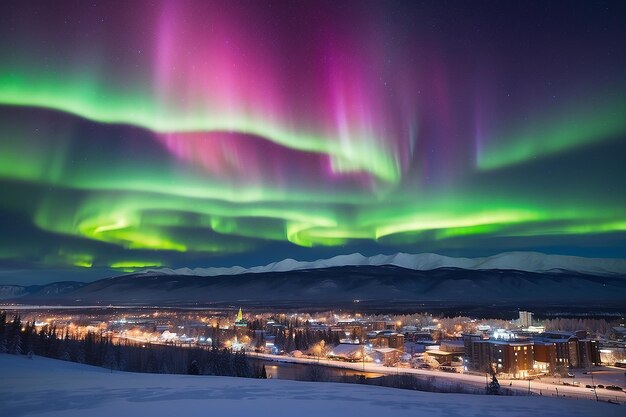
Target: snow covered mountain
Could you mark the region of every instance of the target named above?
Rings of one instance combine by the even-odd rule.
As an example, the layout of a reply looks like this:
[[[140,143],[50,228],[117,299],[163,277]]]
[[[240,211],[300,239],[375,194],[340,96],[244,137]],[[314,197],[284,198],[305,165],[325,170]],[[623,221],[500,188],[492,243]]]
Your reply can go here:
[[[626,275],[626,259],[587,258],[571,256],[555,255],[549,255],[536,252],[508,252],[488,257],[480,258],[457,258],[428,253],[417,254],[399,253],[392,255],[378,255],[370,257],[366,257],[359,253],[347,255],[341,255],[328,259],[321,259],[314,261],[298,261],[290,258],[263,266],[248,268],[237,266],[228,268],[220,267],[201,268],[159,269],[145,270],[146,273],[159,273],[169,275],[217,276],[250,273],[282,272],[309,269],[317,269],[344,266],[373,266],[392,265],[408,269],[424,271],[442,268],[457,268],[471,270],[513,270],[542,273],[549,272],[567,271],[595,275]]]
[[[87,305],[98,303],[123,304],[178,305],[224,303],[271,305],[341,305],[357,299],[371,303],[420,303],[434,305],[498,304],[503,305],[588,305],[621,306],[626,292],[626,260],[612,259],[596,259],[551,255],[529,252],[512,252],[484,258],[454,258],[431,254],[411,254],[379,255],[368,258],[360,254],[344,255],[312,262],[305,262],[288,259],[265,266],[246,269],[242,267],[224,268],[168,269],[148,270],[100,280],[88,284],[69,282],[54,283],[43,286],[0,288],[0,299],[11,299],[23,302],[77,303]]]

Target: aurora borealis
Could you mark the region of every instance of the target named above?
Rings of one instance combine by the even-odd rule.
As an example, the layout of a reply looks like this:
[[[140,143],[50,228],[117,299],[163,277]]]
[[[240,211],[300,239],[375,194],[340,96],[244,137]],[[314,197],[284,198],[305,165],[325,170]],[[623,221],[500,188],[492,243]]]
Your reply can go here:
[[[490,254],[511,250],[534,250],[584,255],[626,257],[626,8],[622,2],[407,2],[115,1],[10,2],[0,4],[0,270],[16,276],[25,271],[112,271],[146,267],[269,263],[287,257],[313,258],[319,254],[429,251],[457,255]]]

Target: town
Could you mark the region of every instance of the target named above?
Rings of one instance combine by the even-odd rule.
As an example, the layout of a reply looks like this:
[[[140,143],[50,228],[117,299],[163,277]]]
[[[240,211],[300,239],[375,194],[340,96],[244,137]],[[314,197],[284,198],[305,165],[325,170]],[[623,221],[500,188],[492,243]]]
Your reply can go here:
[[[558,387],[588,388],[578,394],[592,398],[603,391],[620,401],[626,374],[626,332],[624,318],[598,319],[559,318],[536,320],[532,312],[519,311],[519,318],[514,320],[437,317],[427,313],[396,315],[381,315],[353,312],[281,313],[259,312],[246,313],[240,308],[213,311],[154,308],[131,309],[110,307],[106,309],[24,309],[8,314],[19,314],[23,323],[29,323],[39,330],[53,331],[58,337],[83,338],[90,334],[108,338],[113,342],[142,346],[165,345],[183,348],[211,348],[226,349],[268,361],[289,362],[358,369],[379,375],[394,373],[417,373],[456,378],[460,381],[469,382],[472,376],[496,375],[501,380],[510,380],[509,387],[532,381],[552,381],[558,394]]]

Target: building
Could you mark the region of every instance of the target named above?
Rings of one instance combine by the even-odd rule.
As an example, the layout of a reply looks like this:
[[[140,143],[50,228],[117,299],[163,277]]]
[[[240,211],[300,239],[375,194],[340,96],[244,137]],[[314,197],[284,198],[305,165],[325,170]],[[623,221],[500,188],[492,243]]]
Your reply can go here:
[[[476,367],[474,365],[479,363],[478,348],[479,345],[475,345],[474,342],[477,342],[483,340],[482,335],[478,334],[463,334],[464,352],[464,365],[465,371]]]
[[[377,333],[375,337],[369,340],[375,348],[393,348],[403,352],[404,348],[404,334],[398,333],[391,331],[382,331],[384,332]]]
[[[349,340],[359,343],[364,340],[365,332],[365,327],[363,323],[359,321],[355,320],[340,320],[331,329],[332,332],[339,333],[341,340]]]
[[[585,331],[572,332],[564,331],[552,331],[533,335],[532,339],[515,336],[490,339],[484,339],[478,334],[463,334],[464,360],[464,366],[466,370],[474,370],[485,372],[492,370],[501,373],[509,374],[515,377],[525,377],[531,374],[550,374],[567,372],[569,368],[582,368],[601,364],[599,341],[588,339]]]
[[[535,362],[533,366],[536,372],[550,374],[564,370],[569,367],[569,347],[567,339],[556,339],[551,341],[537,340],[534,341],[534,358]]]
[[[399,362],[401,357],[401,353],[399,350],[392,348],[378,348],[373,350],[370,355],[375,363],[381,363],[386,366],[393,366]]]
[[[240,338],[246,335],[248,331],[248,324],[247,320],[243,318],[242,308],[239,308],[239,310],[236,319],[234,323],[234,327],[236,336]]]
[[[574,332],[566,331],[551,331],[542,333],[534,337],[533,340],[542,344],[554,344],[556,350],[555,357],[556,360],[555,365],[557,367],[562,364],[575,368],[584,368],[593,365],[600,365],[601,363],[599,344],[597,340],[588,339],[586,331],[578,331]],[[552,358],[541,347],[540,352],[541,362]],[[556,367],[550,371],[557,372]]]
[[[235,326],[242,327],[247,327],[247,319],[246,321],[243,317],[242,309],[240,307],[235,321]]]
[[[600,365],[601,363],[599,344],[598,340],[584,339],[579,339],[578,344],[579,366],[582,367],[588,367],[592,365]]]
[[[464,350],[464,340],[441,340],[439,350],[445,352],[449,352],[459,354],[463,354]]]
[[[533,320],[533,314],[532,312],[524,311],[519,311],[519,323],[521,327],[526,328],[532,326]]]
[[[606,365],[611,365],[618,366],[626,368],[626,343],[622,342],[607,342],[602,345],[600,350],[601,362]]]
[[[328,357],[340,359],[353,362],[363,360],[364,350],[364,345],[350,344],[343,344],[343,343],[334,347],[330,353],[329,351]]]
[[[465,363],[465,368],[485,372],[495,372],[508,374],[518,378],[525,377],[534,372],[534,345],[532,341],[481,340],[480,338],[472,337],[478,335],[466,335],[465,344],[471,344],[470,355],[466,350]]]
[[[462,363],[463,349],[462,344],[455,344],[454,341],[446,341],[449,343],[442,342],[440,346],[435,345],[426,347],[425,353],[425,357],[430,357],[436,360],[439,365],[448,367],[457,366],[457,367]]]
[[[626,342],[626,327],[618,326],[616,327],[612,327],[608,334],[608,339],[612,341]]]
[[[386,321],[371,321],[366,323],[366,329],[370,331],[381,331],[385,330]]]

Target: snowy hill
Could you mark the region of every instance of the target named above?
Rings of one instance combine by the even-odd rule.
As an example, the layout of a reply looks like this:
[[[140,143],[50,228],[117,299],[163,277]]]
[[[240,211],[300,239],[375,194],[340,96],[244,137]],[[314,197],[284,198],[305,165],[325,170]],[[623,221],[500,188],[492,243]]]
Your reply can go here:
[[[8,299],[17,298],[25,295],[28,293],[26,287],[17,285],[0,285],[0,300],[4,299]]]
[[[46,298],[58,296],[77,290],[86,285],[86,283],[70,281],[63,281],[61,282],[56,282],[44,285],[21,286],[19,285],[0,285],[0,300],[10,299],[14,299],[22,297],[39,298]]]
[[[623,416],[623,407],[599,402],[534,396],[506,397],[479,395],[430,393],[352,384],[324,383],[218,377],[111,372],[105,369],[39,357],[30,360],[25,357],[0,354],[0,408],[6,416],[70,417],[147,416],[155,417],[225,415],[230,417],[269,416],[277,417],[286,416],[384,416],[388,417],[411,416],[432,417],[465,416],[518,417],[535,415],[545,417]]]
[[[233,275],[248,273],[282,272],[295,270],[314,269],[344,266],[373,266],[392,265],[415,270],[431,270],[439,268],[457,268],[473,270],[505,269],[539,273],[561,271],[566,271],[597,275],[626,274],[626,259],[585,258],[581,257],[557,255],[550,255],[534,252],[509,252],[483,258],[455,258],[429,253],[417,254],[399,253],[392,255],[378,255],[370,257],[366,257],[358,253],[347,255],[341,255],[328,259],[321,259],[311,262],[288,259],[262,266],[247,268],[236,266],[228,268],[220,267],[205,268],[153,269],[144,272],[151,273],[159,273],[171,275],[185,275],[208,276]]]

